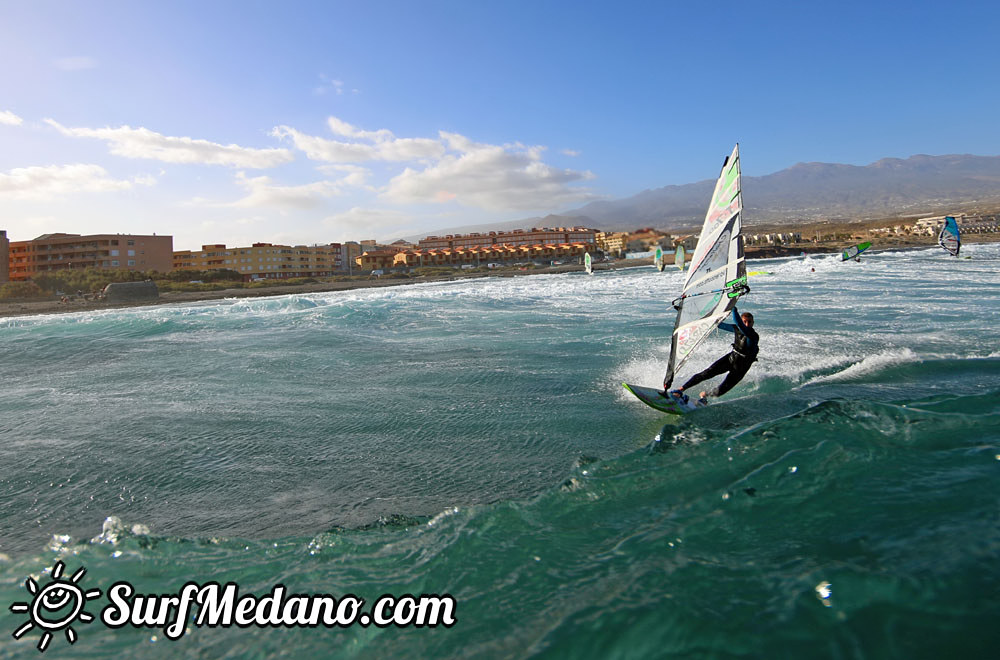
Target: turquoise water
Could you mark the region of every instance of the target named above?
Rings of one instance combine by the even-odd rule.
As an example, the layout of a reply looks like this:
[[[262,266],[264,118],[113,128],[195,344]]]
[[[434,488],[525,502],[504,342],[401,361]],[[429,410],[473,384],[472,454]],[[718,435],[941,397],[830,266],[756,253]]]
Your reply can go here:
[[[707,408],[681,418],[661,415],[628,396],[620,382],[657,385],[663,377],[681,273],[649,267],[585,274],[541,275],[0,320],[0,657],[660,658],[751,657],[919,658],[995,657],[1000,586],[1000,245],[967,245],[960,261],[937,249],[869,254],[858,264],[832,256],[752,261],[751,293],[739,307],[754,313],[762,344],[760,360],[736,389]],[[76,644],[57,631],[43,657],[38,654],[39,626],[15,640],[11,635],[29,617],[8,607],[32,599],[24,580],[46,585],[49,569],[61,558],[68,574],[85,566],[81,587],[104,591],[125,579],[141,594],[176,594],[186,582],[236,582],[241,591],[264,595],[279,583],[296,593],[359,596],[449,594],[456,600],[453,627],[213,628],[194,626],[176,642],[154,628],[107,628],[98,617],[108,598],[93,599],[85,608],[97,620],[75,623]],[[731,338],[719,331],[679,374],[679,383],[726,351]]]

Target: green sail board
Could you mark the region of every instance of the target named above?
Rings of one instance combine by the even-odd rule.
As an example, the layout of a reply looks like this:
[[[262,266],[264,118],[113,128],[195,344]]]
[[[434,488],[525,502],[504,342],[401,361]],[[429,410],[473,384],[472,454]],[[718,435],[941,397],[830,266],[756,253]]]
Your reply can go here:
[[[849,248],[842,253],[842,261],[847,261],[858,257],[862,253],[873,245],[869,242],[864,242]]]

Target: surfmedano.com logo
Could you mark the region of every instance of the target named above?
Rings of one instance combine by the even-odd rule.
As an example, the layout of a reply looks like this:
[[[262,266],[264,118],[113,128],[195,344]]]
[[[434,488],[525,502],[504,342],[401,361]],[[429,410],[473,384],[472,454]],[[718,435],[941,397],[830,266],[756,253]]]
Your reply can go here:
[[[67,641],[71,644],[75,643],[77,636],[72,624],[78,620],[85,623],[93,622],[94,616],[83,610],[87,600],[99,598],[101,594],[100,590],[83,591],[77,583],[84,577],[86,570],[83,566],[67,579],[62,576],[66,565],[61,561],[57,561],[52,568],[49,583],[40,589],[38,584],[31,576],[24,582],[27,589],[33,596],[32,602],[18,602],[10,605],[10,611],[16,613],[28,613],[28,619],[13,634],[14,639],[19,639],[37,626],[43,631],[37,647],[42,653],[48,648],[54,633],[64,630]]]
[[[111,629],[126,627],[161,629],[168,640],[177,641],[188,631],[188,621],[197,627],[263,627],[345,628],[353,625],[385,627],[452,627],[455,623],[455,599],[449,595],[424,594],[418,597],[408,594],[398,597],[386,594],[377,598],[369,608],[365,608],[365,600],[351,594],[336,598],[329,594],[288,594],[284,585],[278,583],[264,596],[258,597],[251,593],[240,594],[238,585],[232,582],[222,585],[217,582],[197,583],[188,581],[177,594],[137,594],[130,582],[118,581],[107,590],[108,605],[101,610],[100,621]],[[76,642],[77,634],[72,626],[76,621],[91,623],[95,617],[84,610],[88,600],[100,598],[101,590],[84,591],[78,584],[87,571],[81,566],[70,578],[63,577],[65,565],[58,560],[52,568],[49,583],[42,587],[30,576],[24,584],[33,597],[30,602],[17,602],[10,606],[11,613],[27,613],[28,619],[15,630],[12,637],[19,639],[37,627],[43,631],[37,649],[43,653],[49,646],[55,633],[63,630],[70,645]]]

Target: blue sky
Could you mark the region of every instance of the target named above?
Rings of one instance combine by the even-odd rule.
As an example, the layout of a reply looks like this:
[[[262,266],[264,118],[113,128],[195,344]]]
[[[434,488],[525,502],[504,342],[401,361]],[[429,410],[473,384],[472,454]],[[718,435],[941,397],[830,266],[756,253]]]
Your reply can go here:
[[[624,198],[647,189],[714,178],[723,158],[739,141],[744,175],[759,176],[812,160],[865,165],[884,157],[959,153],[1000,155],[996,32],[1000,10],[984,2],[602,2],[572,1],[150,2],[0,0],[0,224],[15,241],[51,232],[172,234],[176,250],[212,243],[243,245],[259,241],[299,244],[419,235],[438,229],[512,220],[575,209],[591,200]]]

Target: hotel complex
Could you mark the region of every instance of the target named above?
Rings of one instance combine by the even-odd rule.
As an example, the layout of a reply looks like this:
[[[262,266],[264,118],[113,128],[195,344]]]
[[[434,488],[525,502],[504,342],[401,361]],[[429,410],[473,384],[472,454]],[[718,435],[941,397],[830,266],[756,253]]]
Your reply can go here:
[[[580,227],[567,228],[547,228],[440,236],[430,236],[420,240],[416,248],[396,245],[377,250],[363,252],[357,263],[363,271],[434,266],[467,267],[495,266],[508,263],[543,263],[566,259],[581,259],[585,253],[597,251],[597,230]]]

